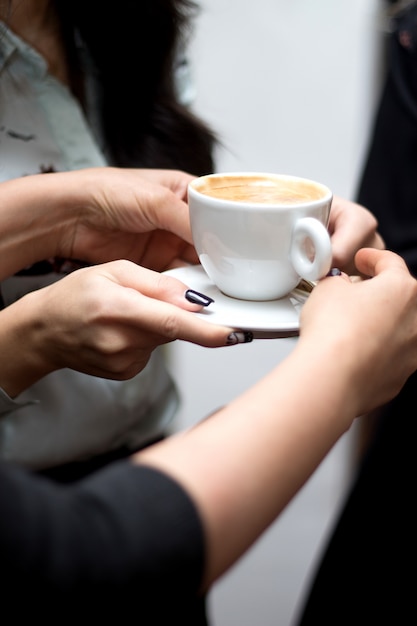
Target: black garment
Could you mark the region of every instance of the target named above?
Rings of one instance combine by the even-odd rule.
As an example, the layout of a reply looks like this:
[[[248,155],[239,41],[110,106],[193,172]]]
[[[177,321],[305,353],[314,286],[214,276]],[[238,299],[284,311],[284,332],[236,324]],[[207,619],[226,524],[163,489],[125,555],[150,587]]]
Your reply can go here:
[[[417,517],[415,511],[416,446],[415,442],[417,386],[416,378],[412,377],[395,400],[386,406],[374,438],[342,510],[316,573],[298,624],[305,626],[406,626],[417,623],[417,607],[415,595],[415,574]]]
[[[97,623],[116,615],[118,623],[133,623],[158,626],[168,624],[203,626],[207,624],[203,599],[199,594],[204,561],[204,539],[200,519],[192,501],[176,482],[156,470],[132,465],[129,461],[119,461],[84,480],[66,487],[4,463],[0,465],[0,548],[1,596],[4,615],[13,616],[13,622],[40,618],[43,624],[58,624],[72,620],[83,623],[88,615]]]
[[[415,600],[416,515],[415,510],[416,449],[415,438],[417,406],[417,374],[413,374],[397,397],[381,409],[371,444],[359,469],[323,556],[299,620],[299,626],[388,625],[399,626],[417,623],[417,608]],[[403,256],[411,272],[417,276],[417,1],[396,16],[388,43],[388,63],[386,80],[375,122],[368,156],[359,190],[358,201],[369,208],[378,218],[380,231],[388,247]]]
[[[388,42],[387,61],[387,76],[376,117],[369,151],[358,193],[358,201],[372,211],[379,221],[379,230],[384,238],[387,248],[395,251],[405,259],[411,272],[417,276],[417,1],[409,14],[392,22],[393,31]],[[407,38],[404,34],[407,27],[412,28]],[[410,42],[407,48],[401,42]]]
[[[142,449],[164,439],[162,435],[161,437],[148,442],[140,448],[134,451],[126,446],[100,454],[83,461],[75,461],[56,466],[43,470],[37,470],[37,474],[51,479],[58,483],[71,483],[87,477],[93,473],[103,468],[109,464],[124,459],[128,459],[133,453],[138,452]]]

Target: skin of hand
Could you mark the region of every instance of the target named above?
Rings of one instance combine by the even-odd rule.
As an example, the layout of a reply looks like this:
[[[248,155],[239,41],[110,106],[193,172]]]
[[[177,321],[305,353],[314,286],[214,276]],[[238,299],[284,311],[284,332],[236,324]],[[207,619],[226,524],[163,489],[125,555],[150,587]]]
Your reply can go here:
[[[385,403],[398,394],[406,380],[417,365],[417,345],[416,341],[417,319],[417,282],[409,273],[405,263],[401,257],[389,251],[381,251],[374,248],[363,248],[356,253],[355,262],[362,275],[372,278],[367,280],[344,280],[332,282],[327,279],[322,280],[313,291],[301,312],[300,335],[314,342],[324,341],[324,329],[328,329],[326,335],[339,344],[339,359],[354,360],[357,372],[353,384],[360,403],[355,412],[361,415]]]
[[[36,261],[55,256],[98,263],[125,258],[157,271],[161,271],[187,263],[198,263],[198,258],[192,243],[187,200],[188,183],[195,177],[187,173],[175,170],[131,169],[104,167],[68,172],[33,175],[1,183],[2,211],[0,215],[0,231],[2,235],[2,263],[0,269],[0,280]],[[377,232],[377,219],[361,205],[334,197],[329,222],[333,252],[333,265],[350,274],[357,274],[352,258],[358,249],[365,246],[383,248],[385,243]]]
[[[199,510],[205,532],[207,560],[202,589],[206,589],[234,564],[275,519],[304,484],[340,437],[350,428],[355,418],[385,402],[398,393],[408,377],[417,367],[417,282],[411,277],[402,259],[393,253],[374,249],[361,249],[356,256],[357,268],[371,279],[351,282],[347,276],[328,277],[320,281],[302,310],[300,338],[293,351],[266,376],[223,408],[185,432],[177,434],[135,455],[132,462],[151,465],[170,475],[187,490]]]
[[[202,309],[202,306],[188,302],[184,296],[187,286],[175,278],[145,269],[127,260],[121,260],[80,269],[46,287],[29,293],[1,311],[0,342],[7,367],[0,374],[0,385],[12,398],[48,373],[66,367],[92,375],[119,380],[130,378],[143,369],[157,346],[179,339],[210,347],[231,346],[229,334],[233,333],[232,329],[207,323],[193,313]]]
[[[100,182],[92,185],[90,203],[86,212],[82,211],[77,228],[77,237],[73,242],[72,256],[76,256],[77,250],[84,255],[86,250],[94,250],[91,260],[98,262],[113,260],[119,258],[127,258],[149,269],[161,271],[186,262],[197,263],[198,259],[192,241],[187,200],[188,183],[196,177],[182,171],[146,169],[135,170],[111,168],[105,173],[106,185]],[[100,237],[104,238],[104,228],[108,229],[106,239],[97,241],[97,230],[101,227]],[[114,177],[109,186],[109,174]]]
[[[377,220],[373,214],[363,206],[337,196],[333,198],[328,227],[331,236],[333,255],[332,265],[339,268],[346,273],[350,275],[358,274],[358,270],[353,261],[355,253],[361,248],[366,247],[372,247],[378,249],[385,249],[385,243],[377,230],[378,226]]]
[[[194,176],[177,170],[155,170],[102,167],[68,172],[52,173],[28,176],[0,183],[0,192],[3,210],[0,215],[0,231],[2,235],[2,261],[0,269],[0,279],[9,276],[31,263],[55,256],[99,263],[125,258],[157,271],[161,271],[186,263],[198,263],[198,258],[192,244],[187,201],[187,186]]]

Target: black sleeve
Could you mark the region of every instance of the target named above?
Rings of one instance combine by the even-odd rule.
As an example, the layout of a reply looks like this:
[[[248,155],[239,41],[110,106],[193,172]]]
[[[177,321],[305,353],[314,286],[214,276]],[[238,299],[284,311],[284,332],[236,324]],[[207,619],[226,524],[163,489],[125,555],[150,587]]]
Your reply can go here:
[[[102,611],[104,617],[114,610],[120,615],[153,614],[152,622],[138,620],[142,623],[163,623],[164,615],[184,617],[186,611],[195,609],[201,601],[198,590],[201,582],[204,560],[204,540],[201,521],[194,505],[182,488],[167,476],[153,469],[121,461],[72,486],[62,486],[4,463],[0,467],[0,565],[3,603],[17,592],[25,601],[13,605],[13,612],[26,610],[25,602],[43,606],[42,617],[51,603],[64,602],[65,614],[93,610],[96,619]],[[195,624],[204,623],[195,618]]]

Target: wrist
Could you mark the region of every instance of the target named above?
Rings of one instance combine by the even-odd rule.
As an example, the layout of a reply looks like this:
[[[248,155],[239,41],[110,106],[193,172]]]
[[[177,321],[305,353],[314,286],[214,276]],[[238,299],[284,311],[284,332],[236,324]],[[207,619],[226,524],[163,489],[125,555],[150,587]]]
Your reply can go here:
[[[330,418],[334,418],[336,427],[341,427],[341,433],[348,430],[354,420],[360,413],[360,399],[358,379],[359,374],[357,355],[352,353],[352,344],[348,345],[342,336],[338,341],[334,334],[328,344],[321,336],[319,340],[300,338],[293,355],[296,364],[295,368],[298,373],[295,379],[300,379],[300,392],[307,391],[307,395],[315,398],[318,403],[322,402],[324,415],[329,413]],[[337,421],[334,415],[338,415]]]
[[[0,325],[0,343],[2,350],[2,361],[3,365],[0,369],[0,386],[11,398],[15,398],[19,394],[44,376],[58,368],[47,358],[47,348],[48,344],[46,330],[47,326],[43,321],[42,307],[38,303],[39,297],[36,291],[22,297],[13,304],[0,311],[1,320]]]
[[[0,230],[2,237],[0,244],[2,259],[0,270],[0,279],[11,275],[23,268],[37,261],[56,256],[63,256],[63,249],[65,245],[65,232],[72,232],[76,217],[71,196],[77,194],[76,187],[64,182],[65,173],[32,175],[4,182],[0,186],[0,195],[2,207],[0,214]]]

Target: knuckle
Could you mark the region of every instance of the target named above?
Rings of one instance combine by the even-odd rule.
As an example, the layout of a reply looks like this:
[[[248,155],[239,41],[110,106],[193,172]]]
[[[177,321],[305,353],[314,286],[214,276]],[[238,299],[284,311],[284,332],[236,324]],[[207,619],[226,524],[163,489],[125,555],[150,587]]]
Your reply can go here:
[[[174,313],[171,313],[166,316],[161,325],[161,331],[162,335],[170,340],[173,340],[179,337],[178,330],[178,325],[176,317]]]

